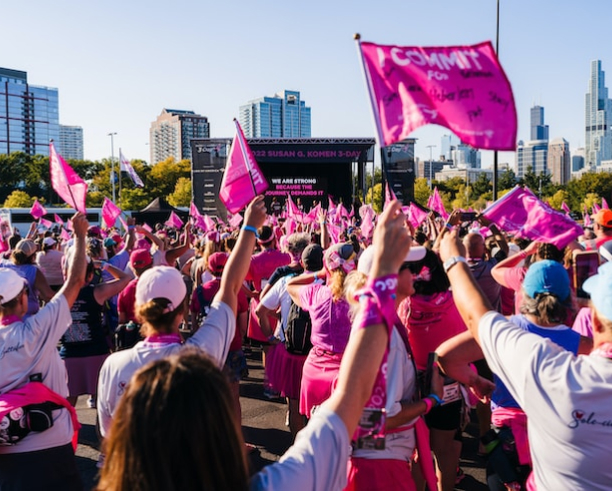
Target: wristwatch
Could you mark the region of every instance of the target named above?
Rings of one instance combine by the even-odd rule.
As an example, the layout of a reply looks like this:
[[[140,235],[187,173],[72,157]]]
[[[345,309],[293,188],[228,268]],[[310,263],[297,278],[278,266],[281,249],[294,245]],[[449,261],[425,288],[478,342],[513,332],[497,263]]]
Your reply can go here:
[[[454,266],[459,262],[466,263],[467,265],[467,261],[464,257],[460,256],[452,256],[445,261],[443,265],[444,271],[447,273]]]

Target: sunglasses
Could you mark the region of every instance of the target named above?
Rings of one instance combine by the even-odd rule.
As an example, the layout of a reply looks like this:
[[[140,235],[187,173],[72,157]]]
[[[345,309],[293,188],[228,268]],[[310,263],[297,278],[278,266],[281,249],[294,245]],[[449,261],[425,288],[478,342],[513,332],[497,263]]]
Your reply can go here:
[[[404,262],[400,267],[400,272],[404,271],[408,269],[414,275],[418,275],[421,271],[424,265],[420,262]]]

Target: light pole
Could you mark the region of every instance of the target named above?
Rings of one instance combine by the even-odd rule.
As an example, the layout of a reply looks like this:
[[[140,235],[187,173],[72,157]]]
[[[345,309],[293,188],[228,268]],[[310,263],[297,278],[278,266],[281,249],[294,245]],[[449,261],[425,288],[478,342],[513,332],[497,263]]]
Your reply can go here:
[[[116,203],[115,181],[115,177],[114,154],[114,136],[118,134],[115,132],[111,132],[106,136],[110,136],[111,142],[111,173],[112,193],[112,197],[113,203]]]
[[[433,173],[432,169],[433,169],[432,149],[438,147],[435,145],[428,145],[427,147],[430,151],[430,167],[429,171],[430,179],[429,178],[430,189],[433,189],[433,179],[432,175]]]

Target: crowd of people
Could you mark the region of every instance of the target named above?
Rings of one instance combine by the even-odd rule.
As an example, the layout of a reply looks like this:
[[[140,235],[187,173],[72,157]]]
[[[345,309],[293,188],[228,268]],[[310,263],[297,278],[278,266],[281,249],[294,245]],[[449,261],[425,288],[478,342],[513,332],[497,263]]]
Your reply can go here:
[[[261,196],[249,203],[239,226],[218,221],[214,229],[203,231],[189,224],[179,231],[167,224],[137,225],[129,219],[125,231],[91,226],[80,212],[71,221],[71,235],[33,226],[26,237],[8,236],[0,268],[0,490],[78,490],[83,488],[74,455],[80,426],[74,408],[78,396],[87,396],[89,407],[96,408],[102,446],[98,490],[274,489],[451,491],[462,476],[459,462],[464,426],[476,414],[481,438],[480,452],[488,459],[487,481],[491,490],[612,489],[612,469],[605,465],[612,435],[612,211],[603,208],[593,215],[593,227],[563,248],[506,234],[481,214],[474,219],[457,209],[445,220],[432,214],[415,230],[397,201],[388,202],[372,230],[355,217],[319,208],[307,216],[301,208],[287,220],[279,206],[268,211]],[[279,461],[249,476],[248,456],[252,448],[242,437],[239,382],[248,372],[245,347],[260,346],[265,369],[264,394],[287,401],[287,424],[295,442]],[[373,214],[366,206],[360,215]]]

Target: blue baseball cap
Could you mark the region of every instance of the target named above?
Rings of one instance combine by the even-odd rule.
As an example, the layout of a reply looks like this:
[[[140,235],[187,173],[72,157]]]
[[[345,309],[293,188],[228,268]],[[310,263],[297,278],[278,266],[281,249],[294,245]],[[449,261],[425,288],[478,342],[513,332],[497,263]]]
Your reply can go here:
[[[590,294],[592,303],[595,307],[597,311],[607,319],[612,321],[612,261],[599,266],[597,274],[592,276],[585,281],[583,285],[583,290]]]
[[[563,266],[558,262],[551,260],[542,260],[534,263],[528,269],[523,282],[523,289],[531,298],[535,298],[539,294],[545,293],[554,295],[561,300],[565,300],[569,297],[571,292],[569,275]]]

